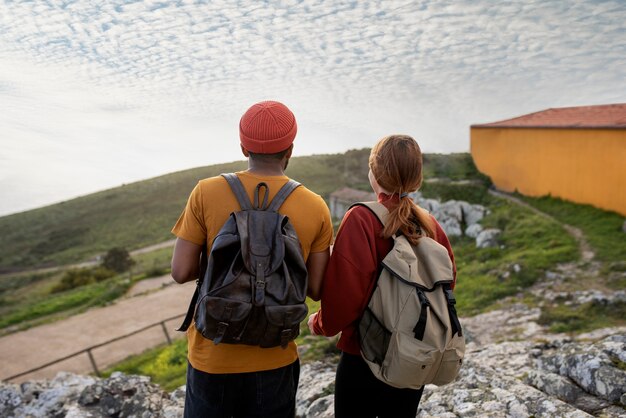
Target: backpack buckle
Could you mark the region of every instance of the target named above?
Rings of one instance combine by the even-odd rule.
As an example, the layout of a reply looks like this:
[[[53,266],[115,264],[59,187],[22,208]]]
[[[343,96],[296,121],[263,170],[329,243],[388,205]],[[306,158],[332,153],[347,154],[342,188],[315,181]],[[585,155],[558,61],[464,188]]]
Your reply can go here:
[[[450,305],[454,305],[456,304],[456,300],[451,290],[446,288],[444,290],[448,304]]]
[[[430,303],[428,299],[421,290],[419,290],[418,288],[417,293],[420,303],[422,305],[430,307]]]
[[[255,282],[255,291],[254,304],[257,306],[263,306],[265,301],[265,286],[266,282],[261,280]]]
[[[292,330],[290,329],[284,329],[281,333],[281,344],[280,344],[283,349],[286,349],[290,340],[291,340],[291,334]]]
[[[224,336],[229,325],[228,323],[224,322],[219,322],[217,327],[216,336],[213,340],[214,344],[217,345],[221,342]]]

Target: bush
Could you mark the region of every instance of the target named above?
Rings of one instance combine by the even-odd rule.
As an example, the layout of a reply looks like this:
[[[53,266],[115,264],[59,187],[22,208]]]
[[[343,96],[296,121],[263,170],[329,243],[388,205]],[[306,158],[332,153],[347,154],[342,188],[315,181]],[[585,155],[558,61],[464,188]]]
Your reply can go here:
[[[96,268],[89,268],[68,270],[61,279],[60,283],[53,287],[51,291],[53,293],[61,292],[94,283],[101,282],[114,276],[115,272],[102,267]]]
[[[109,250],[106,254],[101,265],[105,268],[113,271],[118,273],[122,273],[129,270],[135,263],[135,262],[130,256],[127,250],[123,248],[116,247]]]

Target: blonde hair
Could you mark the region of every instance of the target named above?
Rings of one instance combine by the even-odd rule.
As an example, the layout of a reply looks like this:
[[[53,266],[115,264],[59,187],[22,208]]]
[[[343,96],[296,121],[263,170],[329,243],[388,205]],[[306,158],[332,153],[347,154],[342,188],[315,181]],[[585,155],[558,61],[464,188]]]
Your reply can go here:
[[[435,234],[434,227],[430,215],[409,198],[403,196],[403,194],[418,190],[422,183],[423,178],[422,174],[423,160],[421,151],[418,144],[412,137],[405,135],[390,135],[382,139],[372,148],[369,160],[369,167],[379,185],[387,191],[400,196],[399,204],[390,211],[387,223],[382,233],[383,237],[388,238],[399,232],[403,234],[412,245],[416,245],[420,237],[425,236],[433,238]]]

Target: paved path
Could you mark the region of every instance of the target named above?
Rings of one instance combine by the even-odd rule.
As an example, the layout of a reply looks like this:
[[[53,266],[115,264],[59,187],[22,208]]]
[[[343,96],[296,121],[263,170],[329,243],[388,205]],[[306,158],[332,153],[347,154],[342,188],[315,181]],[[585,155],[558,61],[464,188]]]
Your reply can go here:
[[[182,285],[175,284],[147,294],[125,298],[107,307],[97,308],[64,320],[36,327],[0,338],[0,379],[6,378],[123,335],[168,318],[184,314],[195,287],[195,281]],[[136,354],[167,341],[162,326],[157,326],[136,335],[93,350],[93,356],[100,371],[132,354]],[[78,356],[15,380],[19,382],[35,378],[47,378],[55,376],[61,370],[79,373],[89,373],[93,371],[88,355],[85,353]],[[165,323],[171,337],[183,335],[173,330],[182,322],[182,318]],[[168,275],[145,281],[144,287],[153,280],[160,286]]]

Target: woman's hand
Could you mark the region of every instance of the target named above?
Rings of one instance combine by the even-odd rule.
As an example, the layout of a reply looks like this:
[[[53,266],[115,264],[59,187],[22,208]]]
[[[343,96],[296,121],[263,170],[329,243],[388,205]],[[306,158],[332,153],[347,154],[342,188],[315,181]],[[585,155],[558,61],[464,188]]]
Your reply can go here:
[[[311,335],[320,335],[315,332],[313,324],[316,319],[316,318],[319,313],[319,311],[310,315],[308,320],[307,324],[309,328]]]

